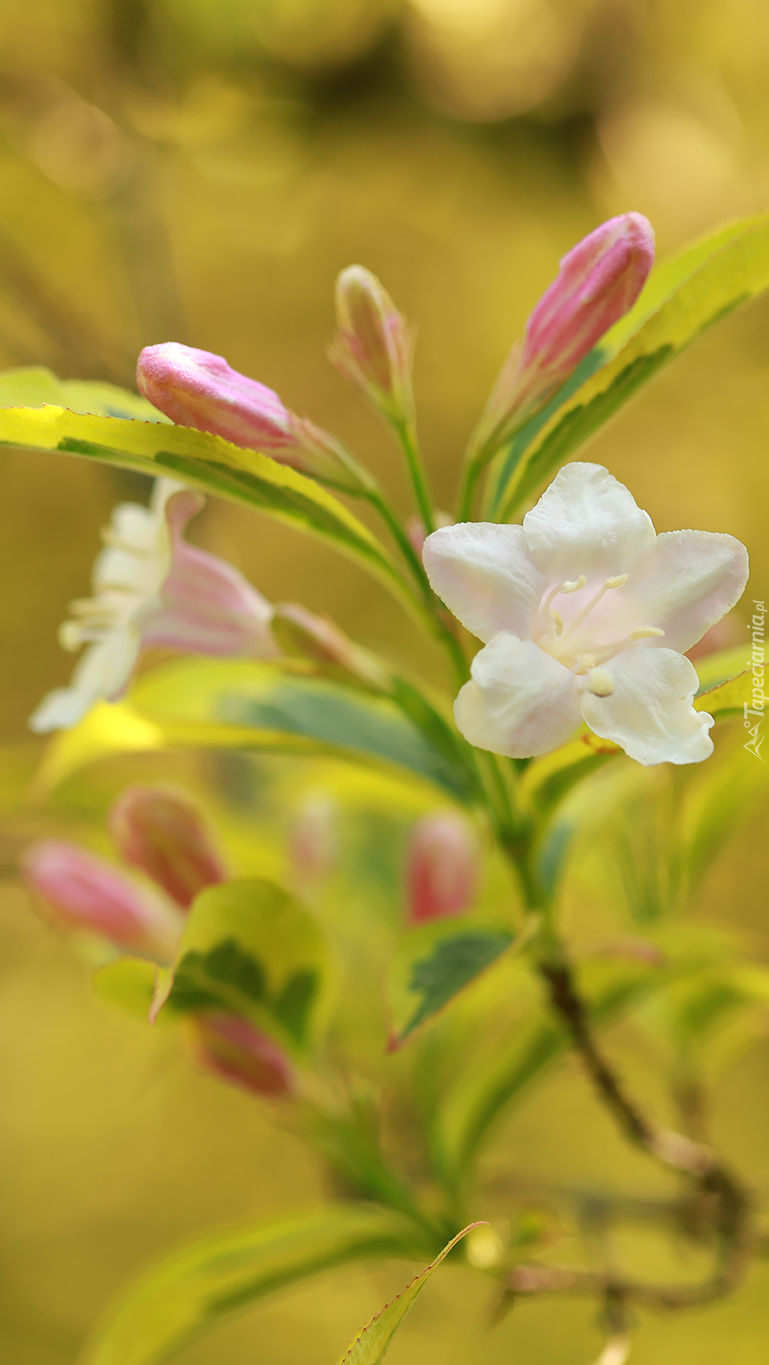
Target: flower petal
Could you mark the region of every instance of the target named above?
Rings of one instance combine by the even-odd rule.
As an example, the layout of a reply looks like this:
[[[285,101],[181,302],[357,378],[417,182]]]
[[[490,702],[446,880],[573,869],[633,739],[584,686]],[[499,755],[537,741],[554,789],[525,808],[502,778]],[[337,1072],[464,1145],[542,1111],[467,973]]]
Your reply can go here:
[[[654,544],[655,532],[650,516],[638,507],[629,491],[603,467],[590,463],[574,462],[563,467],[533,509],[524,516],[523,527],[531,558],[554,584],[560,579],[575,580],[583,573],[588,580],[603,579],[629,572]]]
[[[528,551],[523,528],[519,526],[468,522],[441,528],[427,537],[423,549],[423,562],[433,589],[468,630],[487,644],[503,630],[524,637],[530,636],[532,621],[546,585],[546,578],[535,566]]]
[[[278,651],[270,630],[273,607],[244,577],[236,568],[217,556],[184,541],[183,532],[189,519],[200,509],[203,500],[195,493],[184,490],[174,492],[165,503],[165,514],[171,535],[173,548],[170,567],[158,595],[136,619],[140,623],[143,645],[155,645],[214,656],[275,655]]]
[[[79,722],[95,702],[101,699],[116,700],[128,685],[140,648],[139,631],[129,627],[112,634],[88,647],[75,667],[69,687],[57,689],[47,694],[38,706],[28,722],[31,729],[37,733],[47,733],[54,730],[71,728]]]
[[[664,629],[663,647],[685,652],[733,607],[743,593],[748,577],[748,556],[745,547],[730,534],[683,530],[660,534],[652,551],[623,589],[623,597],[634,602],[638,622]]]
[[[601,697],[586,691],[582,698],[582,715],[594,733],[620,745],[631,758],[647,767],[666,762],[681,764],[703,761],[714,751],[708,732],[714,723],[710,714],[693,710],[692,701],[699,683],[696,671],[688,659],[672,650],[639,644],[619,654],[606,666],[614,681],[614,692]]]
[[[462,688],[455,702],[454,712],[458,729],[472,745],[492,752],[518,758],[530,757],[548,752],[567,739],[580,724],[579,691],[576,676],[530,641],[522,641],[511,633],[501,633],[476,655],[471,668],[472,680]]]

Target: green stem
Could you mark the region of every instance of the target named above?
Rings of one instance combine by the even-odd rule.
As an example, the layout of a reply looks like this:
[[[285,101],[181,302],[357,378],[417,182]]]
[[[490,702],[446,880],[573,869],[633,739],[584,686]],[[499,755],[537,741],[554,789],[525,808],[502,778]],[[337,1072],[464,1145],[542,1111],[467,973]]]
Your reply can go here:
[[[473,513],[478,482],[485,466],[480,462],[477,453],[470,457],[466,458],[462,471],[456,511],[456,522],[463,522],[473,520]]]
[[[427,481],[426,473],[413,417],[394,417],[390,418],[390,424],[405,456],[419,514],[425,528],[426,534],[430,534],[435,528],[433,502]]]
[[[447,622],[431,587],[420,558],[396,512],[378,486],[367,493],[368,501],[377,511],[388,528],[410,571],[423,600],[423,605],[428,615],[432,632],[447,652],[459,684],[463,684],[469,676],[468,664],[458,638]]]

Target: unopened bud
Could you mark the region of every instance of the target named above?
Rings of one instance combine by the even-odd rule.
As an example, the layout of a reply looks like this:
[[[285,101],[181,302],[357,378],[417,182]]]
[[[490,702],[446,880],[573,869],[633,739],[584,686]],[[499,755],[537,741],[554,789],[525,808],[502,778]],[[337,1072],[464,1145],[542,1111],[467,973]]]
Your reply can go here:
[[[274,1098],[286,1097],[293,1093],[294,1085],[289,1062],[279,1046],[271,1039],[259,1031],[249,1022],[237,1016],[218,1012],[207,1012],[195,1016],[189,1020],[193,1053],[201,1066],[222,1080],[235,1084],[257,1095]]]
[[[413,925],[462,913],[470,907],[476,892],[479,874],[479,858],[477,844],[466,822],[451,811],[427,816],[418,822],[413,832],[407,856],[406,883],[408,918]]]
[[[734,613],[729,613],[720,620],[710,627],[696,644],[686,652],[686,656],[693,661],[702,660],[715,653],[734,647],[740,643],[744,633],[740,628],[737,618]]]
[[[354,265],[341,272],[336,287],[337,332],[329,349],[330,357],[341,373],[358,387],[373,405],[391,418],[409,420],[412,415],[411,373],[413,342],[409,326],[376,276],[362,266]]]
[[[407,534],[412,545],[421,560],[424,543],[428,533],[424,523],[417,515],[409,518],[406,525]],[[444,528],[454,524],[453,518],[447,513],[440,510],[436,510],[434,518],[435,529]]]
[[[23,874],[28,885],[40,895],[60,920],[69,927],[97,934],[124,950],[164,963],[173,960],[182,930],[181,917],[108,863],[90,852],[66,841],[51,840],[34,844],[27,850],[23,864]]]
[[[140,868],[159,885],[184,909],[188,909],[197,895],[206,887],[226,880],[227,872],[212,840],[209,828],[196,808],[183,795],[167,789],[135,786],[125,790],[113,805],[109,818],[110,830],[118,850],[127,861]]]
[[[282,463],[352,492],[360,492],[368,478],[337,439],[286,408],[278,394],[266,386],[235,371],[221,356],[173,342],[143,348],[137,364],[137,383],[142,394],[175,423],[218,435],[238,446],[262,452]]]
[[[564,382],[601,337],[634,305],[654,262],[654,234],[650,222],[640,214],[632,212],[608,220],[571,249],[561,260],[559,274],[538,302],[527,321],[523,342],[515,344],[501,371],[475,439],[475,445],[503,441]]]
[[[289,654],[298,654],[316,664],[329,676],[338,677],[376,691],[387,690],[388,676],[384,668],[370,655],[358,646],[329,618],[316,615],[300,604],[285,603],[276,605],[272,620],[272,631],[275,638]]]

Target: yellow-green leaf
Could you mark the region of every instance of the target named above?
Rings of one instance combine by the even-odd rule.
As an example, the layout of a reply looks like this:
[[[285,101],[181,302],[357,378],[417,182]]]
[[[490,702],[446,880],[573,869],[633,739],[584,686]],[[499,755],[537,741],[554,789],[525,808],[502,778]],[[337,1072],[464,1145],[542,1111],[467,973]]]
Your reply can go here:
[[[396,1298],[389,1303],[367,1324],[342,1357],[339,1365],[379,1365],[387,1351],[395,1333],[430,1276],[463,1237],[483,1223],[477,1222],[467,1226],[454,1237],[431,1263],[415,1277]]]
[[[115,960],[98,969],[92,979],[94,992],[98,999],[117,1008],[146,1023],[155,993],[158,971],[157,965],[145,959],[135,958],[126,956]]]
[[[81,1365],[159,1365],[187,1343],[235,1311],[277,1289],[334,1266],[370,1256],[413,1255],[420,1248],[412,1225],[403,1217],[374,1207],[342,1205],[313,1213],[209,1236],[180,1250],[144,1273],[115,1306],[81,1358]]]
[[[217,1008],[245,1017],[289,1047],[303,1049],[314,1031],[327,996],[329,966],[324,938],[313,916],[287,891],[262,878],[248,878],[206,888],[196,899],[188,918],[173,973],[169,976],[163,1008],[176,1014]]]
[[[716,321],[769,288],[769,215],[763,214],[721,229],[654,274],[631,315],[617,326],[616,335],[583,362],[584,383],[570,384],[516,435],[496,474],[487,514],[495,520],[507,520],[556,466],[575,452],[649,380]]]
[[[306,476],[257,452],[233,445],[218,436],[181,426],[157,422],[78,413],[61,406],[47,405],[40,407],[0,407],[0,444],[23,449],[63,452],[139,470],[153,476],[173,476],[194,487],[259,510],[277,520],[311,534],[357,562],[394,592],[412,610],[415,604],[389,554],[365,525],[327,490]]]
[[[343,758],[358,763],[384,764],[436,785],[455,799],[470,801],[475,793],[474,773],[462,763],[460,752],[437,743],[435,728],[428,736],[392,702],[306,673],[256,661],[185,659],[149,671],[138,680],[126,702],[96,705],[77,727],[56,737],[48,751],[38,779],[40,789],[49,789],[89,762],[123,752],[173,747],[218,747]]]
[[[147,400],[136,393],[106,382],[96,381],[61,380],[50,370],[41,366],[29,366],[0,372],[0,407],[38,407],[48,403],[86,414],[138,419],[163,423],[170,421]]]

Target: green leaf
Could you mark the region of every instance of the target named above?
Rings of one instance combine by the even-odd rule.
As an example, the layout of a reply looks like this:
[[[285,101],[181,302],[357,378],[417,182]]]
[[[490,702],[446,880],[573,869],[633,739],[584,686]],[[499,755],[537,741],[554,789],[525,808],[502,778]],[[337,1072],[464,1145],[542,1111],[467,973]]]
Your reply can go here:
[[[636,307],[583,363],[585,379],[574,388],[573,381],[517,434],[497,473],[487,515],[505,522],[557,465],[574,453],[646,383],[708,328],[743,303],[758,296],[769,287],[769,215],[764,214],[721,229],[676,260],[654,272]]]
[[[321,1011],[329,975],[325,941],[313,917],[287,891],[264,879],[250,877],[207,888],[196,898],[186,924],[174,970],[169,978],[162,1008],[178,1014],[216,1008],[248,1018],[288,1047],[301,1048],[308,1044]]]
[[[693,704],[695,710],[708,711],[718,722],[744,716],[744,707],[751,705],[753,682],[753,673],[746,670],[739,676],[698,694]]]
[[[744,716],[744,706],[751,704],[753,681],[749,656],[750,642],[748,638],[745,644],[704,657],[696,663],[700,684],[694,703],[694,709],[708,711],[718,722]]]
[[[170,420],[142,396],[109,383],[97,381],[61,380],[49,369],[39,366],[31,366],[0,372],[0,407],[38,407],[48,404],[56,405],[85,414],[139,419],[167,424]]]
[[[186,1343],[205,1332],[233,1312],[273,1291],[331,1267],[371,1256],[412,1256],[419,1248],[412,1225],[404,1218],[370,1206],[341,1206],[276,1222],[253,1225],[233,1232],[208,1236],[170,1256],[145,1273],[115,1306],[82,1358],[81,1365],[158,1365]]]
[[[656,1015],[665,1031],[678,1048],[687,1050],[705,1046],[712,1034],[727,1023],[736,1011],[758,1005],[765,1008],[769,1002],[769,970],[758,965],[746,966],[731,963],[714,967],[673,983],[657,1003]]]
[[[543,892],[552,898],[565,866],[567,856],[574,837],[592,815],[590,805],[563,802],[581,782],[622,752],[619,746],[596,736],[583,725],[574,737],[556,749],[529,764],[521,778],[520,795],[541,826],[536,853],[537,870]],[[695,709],[708,711],[719,724],[742,716],[744,703],[749,703],[752,692],[752,673],[745,671],[746,647],[740,646],[696,661],[701,684],[693,704]]]
[[[477,1222],[466,1227],[447,1244],[431,1264],[419,1273],[394,1300],[389,1303],[367,1324],[342,1357],[339,1365],[379,1365],[386,1353],[395,1333],[430,1276],[463,1237],[473,1229],[484,1224]]]
[[[460,1072],[435,1116],[431,1142],[436,1168],[447,1186],[453,1189],[460,1182],[491,1126],[504,1110],[569,1049],[569,1037],[545,1007],[535,1011],[518,1030],[507,1046],[495,1046],[492,1054],[478,1052],[473,1057],[471,1067]],[[580,987],[588,1002],[593,1025],[601,1026],[655,988],[661,979],[660,970],[638,962],[591,962],[582,965]]]
[[[334,496],[310,478],[255,451],[238,447],[212,434],[170,424],[74,413],[61,406],[0,408],[0,444],[31,450],[55,450],[138,470],[154,476],[171,475],[200,490],[243,504],[314,536],[355,561],[385,585],[411,610],[415,609],[414,600],[390,556],[365,525]]]
[[[715,652],[696,660],[696,669],[700,682],[697,694],[698,698],[731,681],[739,678],[749,666],[750,640],[746,639],[746,644]]]
[[[158,971],[157,964],[146,959],[134,958],[125,956],[109,963],[97,970],[92,979],[94,992],[98,999],[119,1009],[146,1023],[155,993]]]
[[[455,799],[470,802],[475,794],[475,774],[463,764],[459,750],[449,753],[432,731],[429,737],[391,701],[277,665],[241,660],[222,661],[186,658],[148,672],[139,679],[126,702],[96,705],[78,726],[54,739],[48,751],[39,776],[40,789],[50,789],[87,763],[119,753],[173,747],[217,747],[342,758],[351,762],[384,764],[430,782]]]
[[[474,915],[460,918],[444,919],[420,926],[405,936],[398,947],[390,973],[391,1034],[387,1050],[394,1051],[412,1039],[418,1031],[438,1016],[449,1004],[506,953],[515,940],[514,932],[502,925],[485,925]]]
[[[521,778],[520,795],[534,814],[541,818],[548,816],[576,785],[622,751],[611,741],[602,739],[592,733],[587,726],[582,726],[574,737],[554,750],[529,764]]]

